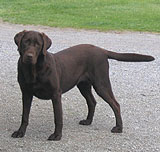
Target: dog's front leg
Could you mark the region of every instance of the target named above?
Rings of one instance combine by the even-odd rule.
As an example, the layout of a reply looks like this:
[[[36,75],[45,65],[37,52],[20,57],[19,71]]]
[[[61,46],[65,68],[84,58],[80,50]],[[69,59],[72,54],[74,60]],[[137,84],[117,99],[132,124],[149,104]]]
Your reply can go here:
[[[55,130],[53,134],[51,134],[49,138],[48,139],[48,140],[52,140],[57,141],[61,139],[62,135],[63,120],[62,111],[61,97],[61,93],[60,91],[56,91],[56,92],[53,97],[52,101],[54,113],[54,114]]]
[[[23,108],[22,119],[20,128],[12,134],[12,137],[15,138],[21,138],[25,135],[26,129],[28,125],[28,122],[30,110],[32,102],[32,100],[33,96],[28,94],[28,93],[23,92],[22,95]]]

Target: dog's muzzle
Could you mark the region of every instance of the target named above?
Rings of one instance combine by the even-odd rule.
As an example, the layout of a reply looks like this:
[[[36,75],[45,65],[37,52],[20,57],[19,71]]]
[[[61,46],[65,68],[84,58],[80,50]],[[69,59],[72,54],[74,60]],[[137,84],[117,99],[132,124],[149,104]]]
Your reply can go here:
[[[24,55],[23,58],[23,62],[26,64],[35,64],[35,58],[33,54],[32,53],[28,53]]]

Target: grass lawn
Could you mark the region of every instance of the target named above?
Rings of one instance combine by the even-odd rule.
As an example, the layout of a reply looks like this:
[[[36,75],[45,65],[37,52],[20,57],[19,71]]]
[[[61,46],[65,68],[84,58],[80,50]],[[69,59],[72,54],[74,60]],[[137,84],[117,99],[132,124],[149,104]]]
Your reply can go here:
[[[8,22],[20,24],[25,24],[44,25],[48,26],[65,28],[66,27],[76,28],[91,29],[96,29],[101,31],[114,30],[124,31],[122,30],[139,31],[160,32],[160,0],[0,0],[0,19]]]

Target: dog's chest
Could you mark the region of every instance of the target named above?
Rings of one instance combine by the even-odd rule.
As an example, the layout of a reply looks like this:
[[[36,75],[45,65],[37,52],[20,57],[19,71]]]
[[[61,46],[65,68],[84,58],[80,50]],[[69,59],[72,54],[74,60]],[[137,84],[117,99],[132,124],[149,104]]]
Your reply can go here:
[[[46,82],[42,81],[36,81],[33,85],[33,95],[37,97],[38,98],[46,100],[52,99],[53,93],[53,89],[51,88],[53,88],[51,84],[51,82],[50,84],[47,80]]]

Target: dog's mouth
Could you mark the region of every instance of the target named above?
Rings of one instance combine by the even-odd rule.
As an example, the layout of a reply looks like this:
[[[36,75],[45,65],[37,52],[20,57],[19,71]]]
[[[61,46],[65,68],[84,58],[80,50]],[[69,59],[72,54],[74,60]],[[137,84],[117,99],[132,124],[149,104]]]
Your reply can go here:
[[[34,64],[32,65],[36,64],[36,61],[34,56],[33,55],[33,54],[30,53],[24,56],[23,57],[23,63],[28,64]]]
[[[23,63],[28,64],[33,64],[33,61],[29,59],[25,59],[24,61],[23,59]]]

